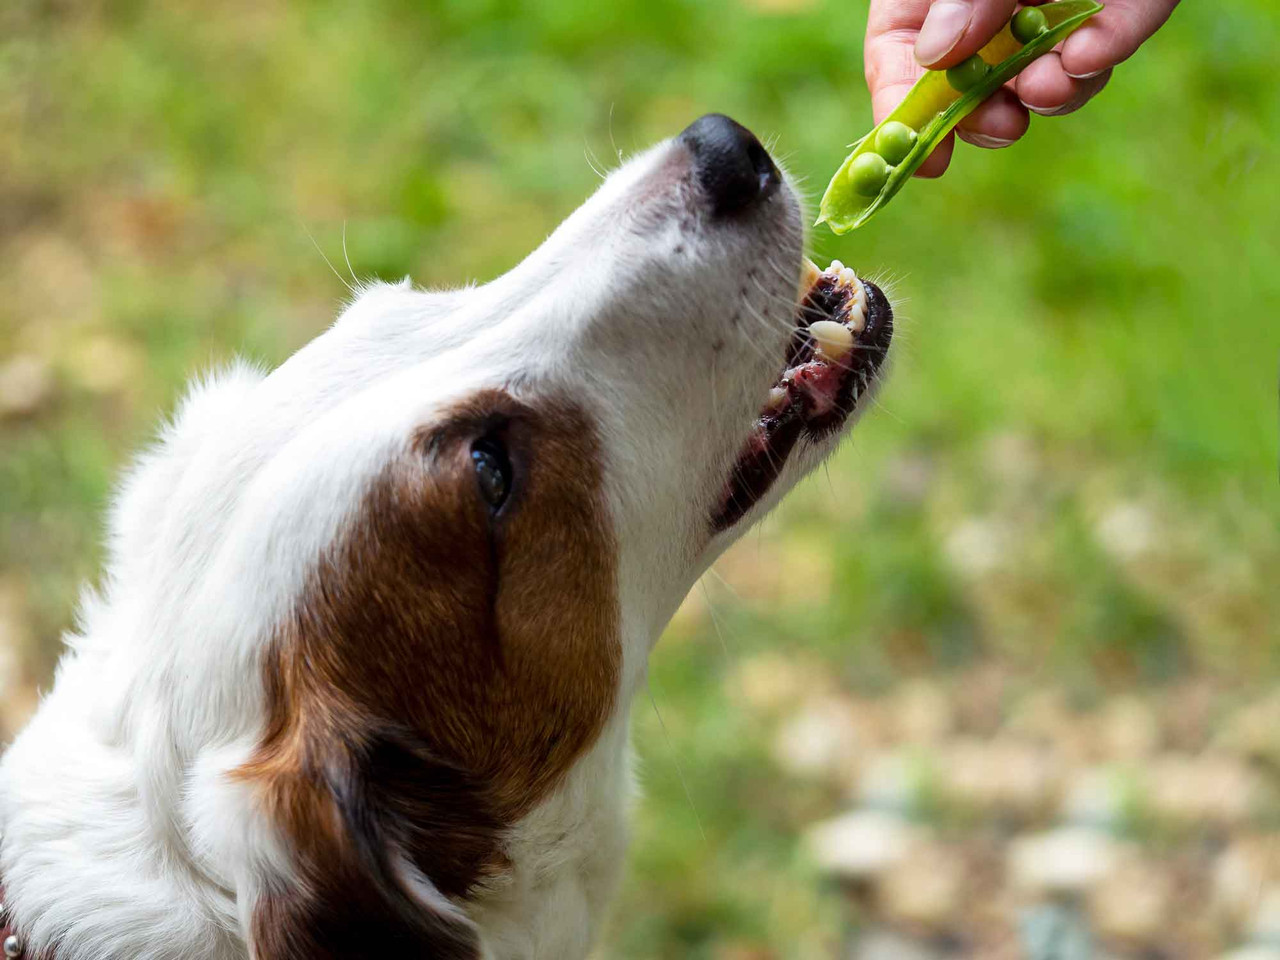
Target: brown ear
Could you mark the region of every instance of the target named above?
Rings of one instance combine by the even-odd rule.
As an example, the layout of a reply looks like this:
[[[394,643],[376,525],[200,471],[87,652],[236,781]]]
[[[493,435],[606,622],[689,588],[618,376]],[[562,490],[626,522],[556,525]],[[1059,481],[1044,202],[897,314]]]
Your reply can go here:
[[[485,814],[486,800],[463,772],[435,759],[401,732],[382,730],[355,743],[329,744],[329,757],[318,763],[304,761],[289,771],[276,770],[268,791],[271,810],[293,849],[298,877],[270,884],[256,903],[251,928],[254,960],[393,960],[401,957],[446,960],[480,960],[477,929],[447,897],[460,895],[494,846],[498,824]],[[468,810],[464,824],[440,813],[449,810]]]

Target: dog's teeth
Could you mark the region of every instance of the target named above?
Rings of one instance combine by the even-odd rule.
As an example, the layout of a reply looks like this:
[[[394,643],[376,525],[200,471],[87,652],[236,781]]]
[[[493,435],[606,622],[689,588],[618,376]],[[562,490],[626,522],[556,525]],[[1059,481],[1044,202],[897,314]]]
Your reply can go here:
[[[843,263],[839,260],[832,260],[826,272],[832,274],[838,275],[845,267]]]
[[[856,300],[850,306],[848,321],[850,327],[854,334],[860,334],[865,331],[866,319],[865,302]]]
[[[861,281],[855,280],[852,286],[853,295],[849,303],[849,322],[855,333],[861,334],[865,328],[867,305],[867,300],[865,288]]]
[[[812,260],[805,258],[802,265],[800,283],[800,292],[802,296],[812,288],[823,273]]]
[[[855,273],[850,267],[844,267],[838,271],[837,277],[840,284],[852,286],[858,281]]]
[[[849,321],[855,333],[862,333],[865,328],[867,308],[867,300],[865,288],[859,280],[853,284],[853,295],[849,303]]]
[[[844,325],[834,321],[825,320],[813,322],[807,330],[815,340],[815,354],[831,362],[838,362],[849,353],[853,346],[853,333]]]
[[[785,387],[777,386],[770,390],[765,409],[770,412],[776,412],[784,409],[789,401],[789,392]]]

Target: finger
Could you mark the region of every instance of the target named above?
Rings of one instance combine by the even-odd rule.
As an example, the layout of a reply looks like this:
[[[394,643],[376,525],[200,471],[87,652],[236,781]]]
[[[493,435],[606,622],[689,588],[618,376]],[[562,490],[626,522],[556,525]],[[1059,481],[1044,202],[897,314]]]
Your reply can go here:
[[[1057,53],[1050,53],[1029,65],[1015,81],[1015,89],[1018,97],[1028,109],[1044,116],[1057,116],[1070,113],[1082,106],[1105,86],[1110,77],[1110,71],[1088,79],[1076,79],[1067,75]]]
[[[1126,59],[1169,18],[1179,0],[1109,0],[1104,9],[1066,40],[1062,49],[1062,66],[1071,77],[1084,79],[1093,77]]]
[[[895,32],[909,33],[912,39],[917,34],[929,10],[931,0],[872,0],[868,11],[867,34],[869,38],[881,36]]]
[[[924,71],[913,58],[911,41],[902,39],[901,34],[891,32],[876,40],[868,37],[865,60],[868,84],[871,91],[874,122],[878,125],[901,102],[918,78]],[[954,136],[948,136],[921,165],[915,176],[930,178],[939,177],[945,172],[949,164],[954,145]]]
[[[1110,68],[1101,74],[1087,79],[1073,81],[1076,85],[1075,91],[1065,104],[1053,111],[1043,114],[1047,116],[1062,116],[1074,112],[1094,98],[1108,84],[1113,72]]]
[[[955,136],[952,132],[939,144],[915,173],[914,176],[925,178],[934,178],[939,177],[947,170],[953,153]]]
[[[997,149],[1011,145],[1025,133],[1030,123],[1029,113],[1012,91],[1006,88],[1001,88],[959,123],[957,132],[961,139],[976,146],[992,149]]]
[[[912,53],[914,33],[904,30],[893,30],[887,33],[868,35],[864,55],[865,71],[868,87],[871,94],[875,123],[879,122],[898,105],[924,70],[915,60]]]
[[[977,52],[1007,23],[1015,8],[1015,0],[935,0],[930,7],[915,44],[915,57],[919,63],[932,69],[945,69],[958,63]]]
[[[1062,68],[1059,56],[1056,52],[1051,52],[1030,63],[1015,80],[1014,85],[1018,97],[1027,108],[1041,114],[1048,114],[1058,110],[1072,99],[1078,82],[1069,77]]]

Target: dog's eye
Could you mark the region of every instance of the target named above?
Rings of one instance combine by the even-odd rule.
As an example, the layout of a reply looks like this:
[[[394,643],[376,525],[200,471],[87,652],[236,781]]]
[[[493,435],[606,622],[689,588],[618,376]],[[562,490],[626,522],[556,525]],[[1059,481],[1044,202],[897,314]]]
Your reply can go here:
[[[480,494],[493,510],[499,510],[508,497],[511,486],[511,464],[506,452],[501,443],[492,437],[485,437],[475,442],[470,451]]]

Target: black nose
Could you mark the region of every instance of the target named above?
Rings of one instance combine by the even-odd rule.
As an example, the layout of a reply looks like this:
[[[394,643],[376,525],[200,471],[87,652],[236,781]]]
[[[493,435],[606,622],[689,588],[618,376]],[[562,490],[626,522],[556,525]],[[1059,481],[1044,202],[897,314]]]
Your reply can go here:
[[[707,114],[695,121],[680,134],[678,139],[688,147],[694,159],[696,178],[717,216],[736,214],[772,194],[780,184],[781,178],[767,151],[750,131],[730,118],[720,114]]]

